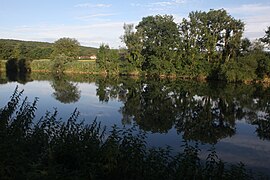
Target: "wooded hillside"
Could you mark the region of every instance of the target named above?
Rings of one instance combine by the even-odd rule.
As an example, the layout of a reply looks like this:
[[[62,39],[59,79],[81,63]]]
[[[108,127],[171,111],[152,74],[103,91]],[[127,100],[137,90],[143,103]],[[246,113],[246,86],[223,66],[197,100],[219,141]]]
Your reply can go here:
[[[51,57],[51,53],[53,52],[53,43],[43,42],[31,41],[27,41],[8,39],[0,39],[0,59],[7,59],[13,56],[17,57],[18,54],[22,55],[22,54],[32,59],[47,59]],[[92,47],[90,47],[80,46],[79,56],[89,56],[97,53],[97,49]]]

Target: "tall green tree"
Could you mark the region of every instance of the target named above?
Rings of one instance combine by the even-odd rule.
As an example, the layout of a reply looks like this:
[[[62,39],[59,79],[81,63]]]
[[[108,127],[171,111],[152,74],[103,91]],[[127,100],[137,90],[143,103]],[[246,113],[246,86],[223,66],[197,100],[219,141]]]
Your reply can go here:
[[[179,38],[180,38],[177,24],[174,21],[173,17],[169,15],[157,15],[155,16],[150,16],[143,18],[141,22],[136,26],[137,33],[141,35],[142,49],[142,55],[144,56],[145,60],[143,64],[143,70],[149,70],[153,73],[154,71],[159,74],[174,72],[174,68],[173,64],[175,64],[177,53],[178,48],[179,50]]]
[[[144,56],[143,58],[142,53],[143,45],[141,39],[141,34],[137,32],[134,31],[134,25],[132,24],[124,24],[124,34],[121,38],[122,40],[125,44],[127,48],[126,60],[129,62],[125,64],[126,66],[130,65],[130,70],[132,69],[133,72],[137,72],[141,70],[143,62],[144,62]]]
[[[202,34],[203,36],[203,32],[201,32],[205,26],[204,25],[204,21],[206,20],[200,20],[201,17],[201,19],[205,19],[206,14],[205,12],[201,12],[195,11],[197,12],[191,12],[189,15],[189,20],[184,18],[180,24],[179,28],[180,30],[180,36],[182,37],[181,42],[181,47],[183,60],[186,61],[187,64],[191,64],[193,61],[201,59],[201,53],[203,45],[202,41],[203,39]]]
[[[79,50],[80,46],[80,42],[79,44],[78,40],[72,38],[68,38],[64,37],[65,38],[61,38],[54,42],[53,51],[52,56],[54,57],[58,55],[63,54],[68,57],[74,59],[78,57]]]
[[[109,73],[118,74],[119,72],[119,55],[117,50],[111,49],[110,49],[109,45],[103,44],[101,44],[98,51],[97,55],[97,59],[96,62],[97,66],[101,72],[105,73]]]
[[[110,49],[109,45],[101,44],[98,51],[97,56],[97,58],[96,63],[99,69],[103,71],[107,71],[106,70],[108,67],[109,60],[110,56],[109,58]]]
[[[241,38],[244,30],[244,23],[239,20],[235,19],[227,13],[224,9],[218,10],[211,10],[207,12],[196,11],[189,14],[189,19],[184,18],[180,26],[180,31],[184,41],[182,41],[185,52],[188,52],[187,56],[192,59],[197,58],[200,58],[202,54],[204,56],[202,58],[210,62],[218,61],[225,62],[236,57],[237,53],[239,50],[241,42]]]

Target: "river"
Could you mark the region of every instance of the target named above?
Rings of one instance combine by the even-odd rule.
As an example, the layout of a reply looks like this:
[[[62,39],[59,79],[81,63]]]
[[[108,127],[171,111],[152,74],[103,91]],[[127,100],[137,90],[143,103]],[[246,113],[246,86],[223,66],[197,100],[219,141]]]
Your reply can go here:
[[[103,77],[87,75],[52,76],[48,74],[33,73],[32,76],[7,78],[0,77],[0,107],[5,106],[17,85],[20,90],[24,90],[23,96],[28,97],[28,101],[33,101],[35,97],[39,97],[35,121],[37,121],[48,112],[52,112],[57,108],[59,120],[66,121],[73,111],[77,108],[80,113],[79,120],[91,123],[96,119],[109,130],[114,124],[120,127],[135,127],[146,132],[148,137],[147,141],[149,146],[160,147],[170,146],[173,152],[178,152],[185,141],[192,144],[198,143],[201,150],[200,156],[206,157],[210,148],[215,147],[218,155],[222,160],[231,163],[243,162],[249,168],[261,171],[265,173],[270,171],[270,96],[270,88],[259,84],[254,85],[236,84],[217,82],[207,83],[203,82],[161,79],[153,79],[122,77]]]

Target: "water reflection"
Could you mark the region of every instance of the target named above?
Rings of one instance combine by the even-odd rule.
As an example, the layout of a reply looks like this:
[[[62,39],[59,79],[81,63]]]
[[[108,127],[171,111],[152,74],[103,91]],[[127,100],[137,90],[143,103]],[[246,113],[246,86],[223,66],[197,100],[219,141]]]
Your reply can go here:
[[[269,113],[262,118],[261,117],[252,122],[252,126],[253,125],[257,126],[256,129],[257,136],[261,139],[266,140],[270,140],[270,118]]]
[[[64,74],[57,74],[53,75],[53,78],[51,82],[51,87],[54,89],[53,96],[55,99],[65,104],[73,103],[77,102],[80,98],[80,92],[76,84],[67,80]]]
[[[6,76],[7,80],[6,78],[7,81],[16,82],[23,84],[27,84],[25,83],[30,82],[32,81],[31,77],[31,73],[30,72],[28,73],[21,72],[23,73],[18,72],[14,73],[15,72],[6,72]]]
[[[127,125],[135,122],[140,128],[146,131],[154,133],[166,133],[173,128],[186,140],[198,141],[202,143],[216,144],[222,139],[235,135],[236,131],[236,121],[244,120],[247,123],[255,126],[258,137],[266,140],[270,140],[270,117],[269,119],[270,107],[269,101],[270,88],[262,85],[229,84],[223,83],[201,83],[192,81],[188,81],[161,79],[133,79],[125,77],[119,78],[120,77],[81,76],[71,76],[60,74],[52,76],[43,76],[34,74],[33,79],[48,79],[54,91],[52,95],[55,99],[62,103],[66,104],[78,102],[81,96],[81,92],[79,89],[78,84],[73,82],[95,82],[96,86],[96,95],[101,103],[106,103],[116,100],[121,102],[121,106],[118,111],[122,114],[122,124]],[[32,80],[29,75],[25,76],[20,76],[18,74],[14,80],[26,82]],[[1,78],[3,83],[7,82]],[[13,79],[8,77],[8,80]]]
[[[233,136],[236,132],[235,121],[244,119],[251,124],[257,124],[257,132],[259,137],[263,137],[262,133],[267,136],[266,132],[269,132],[269,121],[263,121],[263,124],[260,119],[263,114],[268,115],[267,109],[269,97],[264,95],[269,91],[269,88],[265,88],[260,85],[228,84],[219,84],[219,85],[203,83],[180,81],[158,80],[138,80],[123,79],[116,81],[98,80],[98,84],[97,94],[102,102],[107,102],[112,98],[117,98],[124,103],[120,110],[123,115],[122,123],[129,124],[134,121],[139,125],[141,129],[152,132],[165,133],[174,127],[179,133],[183,134],[183,139],[198,141],[205,143],[215,144],[221,139]]]
[[[82,118],[89,122],[96,118],[108,127],[114,124],[127,126],[135,124],[141,129],[149,132],[149,142],[157,146],[164,145],[171,145],[175,148],[181,144],[183,140],[199,142],[201,146],[207,146],[214,143],[220,156],[226,161],[233,162],[242,161],[258,167],[268,167],[270,163],[268,152],[270,149],[270,120],[269,116],[270,110],[270,88],[259,84],[255,85],[235,84],[218,83],[214,82],[210,83],[201,83],[193,81],[170,80],[164,79],[147,79],[141,78],[133,79],[125,77],[112,77],[108,78],[104,77],[84,75],[77,75],[53,76],[46,74],[45,75],[32,73],[31,78],[35,80],[28,85],[22,85],[26,93],[29,92],[33,93],[33,97],[40,97],[40,104],[41,116],[47,110],[51,108],[56,107],[68,117],[75,107],[81,112]],[[8,81],[3,75],[0,81],[4,83]],[[5,90],[5,95],[13,91],[14,89]],[[38,89],[41,85],[43,89],[43,95]],[[30,87],[34,89],[26,89]],[[59,117],[63,117],[62,113]]]

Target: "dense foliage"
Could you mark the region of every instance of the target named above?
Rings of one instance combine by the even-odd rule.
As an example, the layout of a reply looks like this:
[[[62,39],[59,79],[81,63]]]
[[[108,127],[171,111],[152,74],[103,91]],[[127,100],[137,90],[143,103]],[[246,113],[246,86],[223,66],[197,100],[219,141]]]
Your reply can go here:
[[[127,49],[119,53],[119,59],[107,57],[111,62],[110,64],[120,64],[120,73],[125,74],[142,74],[164,76],[175,76],[187,78],[214,79],[225,80],[230,82],[243,81],[250,81],[268,79],[270,71],[268,67],[270,62],[270,55],[264,51],[264,45],[269,45],[269,27],[265,36],[258,41],[251,43],[249,39],[242,37],[244,30],[244,23],[240,20],[234,18],[223,9],[211,10],[207,12],[198,11],[192,12],[178,24],[174,20],[172,16],[166,15],[160,15],[144,17],[135,28],[133,24],[124,24],[124,34],[121,38],[125,44]],[[110,66],[103,68],[113,71]],[[105,48],[101,45],[100,49]]]
[[[24,58],[39,59],[50,58],[52,51],[52,44],[50,43],[41,42],[23,41],[15,40],[1,39],[0,42],[0,59],[8,59],[12,57],[17,58]]]
[[[134,128],[128,129],[120,129],[115,126],[107,133],[96,120],[91,124],[87,125],[82,122],[77,122],[79,114],[76,109],[67,121],[61,121],[57,120],[57,110],[52,113],[47,112],[37,123],[33,123],[35,116],[36,106],[38,99],[35,99],[33,103],[29,103],[26,98],[21,101],[22,93],[16,89],[7,105],[0,110],[0,177],[2,179],[184,179],[253,179],[257,176],[244,168],[246,167],[241,163],[234,165],[225,165],[223,161],[219,159],[213,147],[210,152],[205,161],[199,158],[199,149],[197,145],[192,146],[186,141],[181,151],[177,155],[172,155],[170,148],[148,148],[146,142],[146,134],[142,131],[135,133]]]
[[[60,55],[64,55],[70,58],[74,58],[74,59],[78,57],[79,53],[79,48],[80,44],[76,39],[68,38],[64,38],[66,37],[62,38],[61,38],[54,42],[53,49],[53,51],[52,56],[54,57]]]
[[[0,39],[0,60],[6,60],[12,57],[14,58],[18,58],[39,59],[47,59],[51,58],[53,51],[53,43],[29,41],[11,40],[7,39]],[[95,48],[80,46],[78,52],[79,56],[89,56],[93,54],[96,54],[97,50],[96,48]]]
[[[115,50],[110,49],[109,45],[102,44],[99,49],[97,55],[97,59],[96,63],[98,68],[101,73],[105,73],[105,74],[109,73],[113,73],[118,74],[119,72],[119,65],[118,58],[119,60],[118,52]]]

